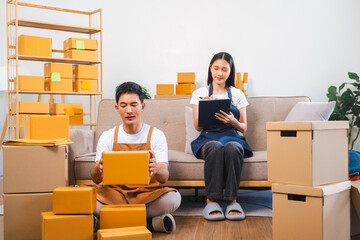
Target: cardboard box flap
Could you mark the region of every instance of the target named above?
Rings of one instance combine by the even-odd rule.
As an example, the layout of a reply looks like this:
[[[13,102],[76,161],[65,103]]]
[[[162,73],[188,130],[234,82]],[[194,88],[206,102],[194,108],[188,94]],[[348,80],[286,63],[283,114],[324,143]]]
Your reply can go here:
[[[349,181],[345,181],[343,182],[319,186],[316,188],[322,188],[323,194],[325,196],[332,195],[343,191],[348,190],[351,188],[351,182]]]
[[[307,186],[293,185],[281,184],[277,183],[273,183],[271,189],[273,193],[292,194],[299,195],[303,195],[317,197],[321,197],[323,196],[323,192],[321,188],[316,188]]]
[[[358,216],[360,216],[360,180],[356,180],[358,181],[351,181],[351,199],[356,211]]]
[[[132,235],[137,234],[151,234],[149,230],[144,226],[136,226],[134,227],[127,227],[119,228],[103,229],[99,229],[98,232],[98,239],[100,239],[99,237],[100,233],[102,237],[111,237]]]
[[[349,122],[347,121],[312,121],[312,129],[315,130],[325,130],[342,129],[348,129],[349,127]]]
[[[120,210],[125,209],[123,210],[128,210],[140,208],[141,209],[145,207],[145,204],[121,204],[119,205],[104,205],[101,209],[101,211],[107,211]]]
[[[279,121],[277,122],[267,122],[266,125],[266,130],[269,131],[283,131],[281,130],[288,131],[308,131],[312,130],[312,123],[310,122],[289,122]]]

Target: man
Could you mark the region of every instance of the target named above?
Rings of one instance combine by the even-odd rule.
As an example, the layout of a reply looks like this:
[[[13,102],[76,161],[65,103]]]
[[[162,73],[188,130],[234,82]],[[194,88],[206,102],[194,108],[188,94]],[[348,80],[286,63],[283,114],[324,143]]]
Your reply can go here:
[[[100,208],[104,204],[146,204],[147,223],[149,230],[161,231],[168,233],[174,231],[176,227],[174,219],[169,213],[174,212],[179,206],[181,201],[181,197],[177,190],[170,188],[165,188],[160,185],[167,182],[169,176],[168,165],[168,152],[166,139],[163,132],[142,122],[142,114],[145,108],[144,95],[141,88],[138,84],[131,82],[125,82],[117,87],[115,96],[116,100],[115,108],[122,120],[122,124],[106,131],[102,134],[98,142],[95,165],[91,171],[91,175],[94,182],[98,184],[102,182],[102,153],[105,151],[121,151],[148,150],[150,154],[149,171],[151,178],[149,185],[137,185],[103,186],[99,187],[97,197],[97,208],[94,214],[99,219]]]

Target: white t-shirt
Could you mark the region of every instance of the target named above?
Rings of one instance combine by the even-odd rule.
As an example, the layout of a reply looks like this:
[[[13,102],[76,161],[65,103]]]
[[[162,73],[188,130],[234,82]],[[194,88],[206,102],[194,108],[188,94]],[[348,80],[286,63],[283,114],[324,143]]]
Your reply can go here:
[[[249,105],[246,99],[244,94],[241,90],[234,87],[230,87],[230,89],[232,96],[232,104],[239,109],[245,107]],[[204,87],[197,89],[192,93],[192,97],[190,103],[190,104],[194,104],[198,105],[199,103],[200,97],[204,97],[208,96],[209,92],[207,87]],[[227,91],[226,93],[213,95],[213,99],[229,99]]]
[[[168,163],[168,151],[167,142],[164,133],[158,129],[154,127],[150,141],[151,145],[151,150],[154,152],[157,162],[163,162]],[[128,144],[137,143],[146,143],[148,135],[150,129],[150,125],[144,124],[142,128],[138,133],[134,134],[129,134],[125,132],[123,128],[123,124],[119,125],[118,139],[117,143],[130,143]],[[115,129],[115,127],[103,132],[99,139],[97,147],[96,156],[96,161],[100,160],[104,151],[112,151],[113,149]]]

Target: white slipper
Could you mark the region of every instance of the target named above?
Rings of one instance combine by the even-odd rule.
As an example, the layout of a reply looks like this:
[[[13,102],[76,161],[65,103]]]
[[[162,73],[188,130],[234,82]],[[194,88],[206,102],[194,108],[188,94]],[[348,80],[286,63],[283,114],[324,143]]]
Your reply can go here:
[[[165,214],[152,218],[152,226],[154,230],[155,231],[159,232],[170,233],[176,230],[176,224],[174,219],[172,215],[167,213],[168,214]]]

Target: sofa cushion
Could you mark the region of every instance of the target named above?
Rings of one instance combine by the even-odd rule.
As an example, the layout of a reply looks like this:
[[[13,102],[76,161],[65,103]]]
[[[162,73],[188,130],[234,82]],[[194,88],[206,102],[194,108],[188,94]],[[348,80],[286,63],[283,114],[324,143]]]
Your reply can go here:
[[[95,156],[81,156],[75,158],[75,162],[74,166],[75,176],[76,180],[91,180],[90,170],[94,167],[95,160]]]
[[[186,134],[185,153],[192,154],[191,143],[194,140],[199,136],[201,132],[197,131],[194,126],[193,110],[191,107],[187,106],[185,106],[185,116]]]
[[[327,121],[330,117],[335,107],[336,101],[331,101],[333,102],[298,102],[292,109],[287,116],[285,120],[286,121]]]

